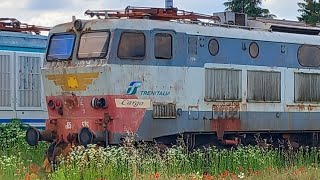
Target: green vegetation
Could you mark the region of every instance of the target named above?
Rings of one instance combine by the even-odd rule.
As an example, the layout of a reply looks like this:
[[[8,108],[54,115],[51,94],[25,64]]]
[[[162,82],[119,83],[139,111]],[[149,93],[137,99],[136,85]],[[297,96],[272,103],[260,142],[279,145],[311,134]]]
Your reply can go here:
[[[303,21],[308,24],[313,25],[315,25],[320,22],[320,3],[319,1],[309,0],[302,0],[305,2],[301,3],[298,3],[299,8],[301,8],[297,11],[301,13],[301,16],[299,17],[298,18],[299,21]]]
[[[47,145],[43,143],[37,147],[29,147],[24,140],[24,136],[25,130],[18,121],[14,121],[10,124],[0,126],[0,133],[1,148],[0,157],[0,179],[24,179],[29,180],[33,179],[72,180],[87,179],[89,180],[124,179],[220,179],[306,179],[320,177],[320,171],[318,167],[320,155],[320,151],[314,148],[305,150],[300,149],[296,154],[291,151],[284,151],[277,149],[264,149],[256,147],[241,147],[230,150],[219,150],[215,148],[209,148],[191,152],[186,150],[185,145],[181,143],[174,147],[168,149],[161,153],[159,148],[149,146],[145,143],[142,143],[137,147],[132,146],[134,138],[128,138],[126,144],[120,147],[110,147],[104,148],[93,145],[86,148],[80,146],[74,148],[70,155],[65,158],[60,157],[60,162],[54,172],[48,174],[44,173],[41,167],[44,159],[44,155]]]
[[[21,124],[19,120],[12,120],[12,122],[8,124],[4,125],[5,124],[0,124],[0,179],[4,180],[6,179],[10,180],[15,179],[20,179],[26,175],[27,173],[32,171],[36,164],[41,164],[44,158],[44,154],[47,147],[45,143],[38,144],[40,145],[36,147],[31,147],[26,143],[25,138],[25,127]]]

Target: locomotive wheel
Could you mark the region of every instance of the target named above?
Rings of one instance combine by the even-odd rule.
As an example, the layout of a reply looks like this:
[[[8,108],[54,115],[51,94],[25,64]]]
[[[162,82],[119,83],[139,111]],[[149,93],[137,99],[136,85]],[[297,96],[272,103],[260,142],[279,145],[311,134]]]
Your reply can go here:
[[[60,143],[53,142],[49,147],[46,154],[45,160],[44,160],[42,168],[43,168],[45,172],[49,173],[53,171],[55,168],[58,162],[58,158],[61,154],[63,158],[64,157],[68,157],[67,156],[71,151],[71,144],[66,142],[58,142]]]

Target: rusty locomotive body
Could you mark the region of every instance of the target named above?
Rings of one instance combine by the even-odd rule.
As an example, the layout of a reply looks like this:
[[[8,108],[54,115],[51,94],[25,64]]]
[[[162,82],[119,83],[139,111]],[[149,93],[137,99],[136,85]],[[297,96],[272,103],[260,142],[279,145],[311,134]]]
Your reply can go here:
[[[260,142],[269,143],[277,143],[285,140],[298,145],[318,145],[318,135],[320,131],[320,44],[319,29],[308,27],[300,23],[261,19],[248,20],[244,14],[231,13],[225,12],[212,16],[183,12],[179,14],[174,8],[167,9],[155,8],[128,8],[125,12],[87,11],[88,15],[106,16],[106,18],[86,20],[78,20],[55,26],[50,31],[47,50],[42,71],[43,81],[49,117],[44,132],[32,127],[27,131],[27,140],[30,145],[35,145],[40,141],[48,141],[54,144],[75,143],[83,145],[94,143],[105,145],[120,144],[128,131],[137,134],[137,139],[169,145],[174,144],[177,137],[182,134],[191,148],[210,144],[219,145],[255,144]],[[198,21],[202,18],[208,21]]]

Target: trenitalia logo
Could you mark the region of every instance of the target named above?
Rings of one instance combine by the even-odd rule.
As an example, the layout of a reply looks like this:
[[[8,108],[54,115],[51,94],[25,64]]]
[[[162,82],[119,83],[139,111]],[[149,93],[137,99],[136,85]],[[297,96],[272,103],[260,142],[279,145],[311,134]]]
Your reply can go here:
[[[129,88],[127,89],[127,93],[128,95],[132,95],[136,94],[138,89],[141,85],[142,83],[139,81],[133,81],[129,84]]]
[[[170,94],[170,92],[169,91],[155,90],[156,91],[144,90],[145,89],[140,90],[140,93],[138,93],[138,88],[142,86],[142,82],[140,81],[132,81],[132,83],[131,81],[127,90],[127,95],[136,95],[137,93],[141,96],[169,96]]]

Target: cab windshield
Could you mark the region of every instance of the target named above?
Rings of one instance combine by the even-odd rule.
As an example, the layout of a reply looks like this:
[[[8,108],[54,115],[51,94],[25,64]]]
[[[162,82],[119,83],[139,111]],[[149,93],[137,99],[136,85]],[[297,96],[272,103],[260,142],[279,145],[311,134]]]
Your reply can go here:
[[[105,31],[100,31],[102,32],[87,32],[82,35],[80,39],[80,43],[78,53],[78,59],[98,58],[103,58],[106,56],[108,48],[109,40],[109,32]]]
[[[49,44],[48,52],[47,55],[47,59],[48,61],[63,60],[67,60],[71,58],[74,46],[75,38],[75,34],[69,34],[63,33],[65,34],[54,34],[51,38]]]

